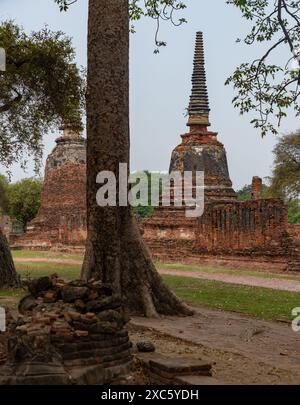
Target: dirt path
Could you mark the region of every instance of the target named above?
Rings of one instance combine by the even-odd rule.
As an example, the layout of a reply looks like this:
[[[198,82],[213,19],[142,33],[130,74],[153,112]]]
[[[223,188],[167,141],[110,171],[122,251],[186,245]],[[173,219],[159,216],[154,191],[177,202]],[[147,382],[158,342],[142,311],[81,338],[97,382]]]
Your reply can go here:
[[[183,318],[167,318],[159,319],[133,318],[131,323],[135,333],[140,332],[139,339],[149,339],[155,343],[158,352],[169,355],[192,353],[215,362],[214,371],[215,376],[218,380],[227,384],[300,384],[300,333],[293,332],[290,325],[276,322],[261,321],[238,314],[198,308],[195,316]]]
[[[277,290],[281,290],[295,292],[300,292],[300,281],[271,278],[263,278],[252,276],[242,276],[226,274],[219,273],[219,274],[214,273],[200,272],[194,272],[183,270],[159,269],[160,274],[165,275],[169,275],[187,277],[199,279],[203,279],[216,281],[220,281],[225,283],[252,286],[268,288]]]
[[[199,279],[203,279],[216,281],[220,281],[225,283],[260,287],[295,292],[300,292],[300,281],[274,278],[264,278],[247,275],[243,276],[231,274],[217,273],[197,272],[185,270],[157,269],[157,270],[163,275],[169,275],[187,277]],[[16,258],[13,260],[17,263],[48,263],[57,264],[78,265],[82,265],[82,260],[76,259],[63,259],[47,258],[43,257],[39,258],[35,257],[36,258]]]

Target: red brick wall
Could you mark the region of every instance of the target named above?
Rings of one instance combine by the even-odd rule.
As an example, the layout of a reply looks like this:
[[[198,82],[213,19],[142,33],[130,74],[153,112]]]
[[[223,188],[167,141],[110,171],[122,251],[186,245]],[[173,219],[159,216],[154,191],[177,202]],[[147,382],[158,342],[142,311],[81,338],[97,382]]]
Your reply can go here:
[[[198,219],[186,219],[184,209],[166,208],[158,208],[153,218],[143,223],[144,237],[154,258],[160,260],[187,262],[192,261],[198,261],[202,258],[226,261],[235,263],[244,261],[251,265],[250,260],[261,262],[266,262],[269,266],[273,264],[280,269],[287,269],[291,249],[293,243],[288,232],[287,215],[287,208],[281,200],[274,199],[256,200],[244,202],[216,202],[206,203],[204,216]]]
[[[29,225],[26,234],[14,242],[16,246],[31,248],[40,248],[49,249],[51,248],[84,247],[86,236],[86,165],[71,163],[57,168],[57,169],[46,172],[42,195],[41,207],[36,218]]]
[[[293,237],[294,238],[299,241],[300,241],[300,225],[290,225],[289,227],[289,231],[290,233]]]

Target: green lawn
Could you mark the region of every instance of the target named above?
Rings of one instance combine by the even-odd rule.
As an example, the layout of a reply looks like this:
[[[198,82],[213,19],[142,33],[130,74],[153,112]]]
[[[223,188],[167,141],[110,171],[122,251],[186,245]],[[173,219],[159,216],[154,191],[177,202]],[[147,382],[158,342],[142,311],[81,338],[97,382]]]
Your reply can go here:
[[[164,276],[165,281],[174,291],[179,296],[192,305],[197,306],[203,306],[214,309],[239,312],[263,319],[268,319],[273,320],[280,319],[284,319],[288,320],[292,318],[291,313],[292,309],[300,306],[300,293],[288,292],[256,287],[228,284],[222,282],[205,280],[178,276]],[[80,264],[53,263],[38,262],[29,260],[28,262],[16,262],[17,272],[24,278],[29,277],[33,278],[48,275],[55,273],[67,279],[77,279],[80,274]],[[214,273],[245,275],[264,277],[284,278],[300,280],[300,275],[285,275],[252,271],[233,270],[219,267],[215,268],[198,266],[175,264],[167,264],[157,263],[157,267],[175,270]],[[83,260],[81,255],[55,253],[51,252],[43,252],[13,251],[14,258],[24,259],[51,258],[66,260]],[[23,295],[25,293],[21,290],[0,291],[0,297],[11,297]]]
[[[252,287],[229,284],[216,281],[203,280],[174,276],[163,276],[166,283],[172,288],[175,293],[187,302],[195,306],[204,306],[215,309],[227,311],[232,311],[250,315],[263,319],[277,320],[282,319],[290,320],[292,317],[291,312],[293,308],[300,306],[300,293],[280,291],[257,287]]]
[[[255,270],[246,270],[232,269],[225,267],[218,266],[214,267],[205,266],[197,265],[187,265],[178,263],[174,263],[170,264],[157,262],[156,265],[158,268],[182,271],[197,272],[207,273],[214,274],[225,274],[243,276],[251,276],[263,278],[273,278],[300,281],[300,274],[283,274],[271,272]],[[29,251],[17,250],[12,252],[14,258],[22,259],[39,258],[47,258],[60,260],[83,260],[83,255],[77,254],[73,254],[57,252],[45,251],[47,252],[39,251]]]
[[[74,279],[78,279],[80,276],[81,265],[75,265],[55,263],[31,262],[27,262],[25,263],[16,263],[16,267],[17,271],[21,276],[23,278],[32,278],[41,277],[52,274],[57,273],[61,277],[71,280]]]
[[[26,259],[35,258],[44,258],[70,260],[81,260],[83,259],[83,255],[79,254],[74,254],[57,252],[45,251],[38,251],[18,250],[14,250],[13,249],[12,254],[14,258],[22,258]]]

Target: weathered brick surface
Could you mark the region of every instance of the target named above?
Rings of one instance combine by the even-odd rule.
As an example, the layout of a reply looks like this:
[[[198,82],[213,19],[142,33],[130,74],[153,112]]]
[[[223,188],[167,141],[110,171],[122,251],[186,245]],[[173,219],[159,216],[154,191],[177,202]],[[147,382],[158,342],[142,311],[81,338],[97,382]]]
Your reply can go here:
[[[86,237],[86,145],[85,140],[75,133],[65,131],[64,136],[56,140],[57,145],[53,152],[49,155],[46,165],[41,206],[37,216],[29,225],[26,234],[20,238],[15,239],[13,244],[17,247],[44,249],[58,249],[77,248],[82,249],[84,245]]]
[[[0,384],[16,385],[61,384],[111,384],[115,378],[124,376],[130,365],[132,357],[131,352],[131,344],[125,326],[127,319],[124,315],[124,310],[122,300],[113,294],[110,286],[94,281],[87,283],[76,281],[68,283],[54,275],[30,281],[28,285],[29,295],[21,299],[19,306],[19,315],[17,320],[12,320],[7,324],[5,356],[2,360],[0,367]],[[83,307],[79,312],[75,302],[79,296],[82,300]],[[93,313],[89,311],[90,302],[99,304]],[[48,297],[50,292],[55,292],[50,303]],[[33,305],[28,307],[28,301]]]
[[[287,221],[287,208],[281,200],[275,199],[245,201],[243,202],[232,201],[206,202],[204,214],[200,219],[190,219],[185,217],[185,209],[159,207],[152,218],[143,223],[144,237],[154,258],[163,261],[195,262],[206,263],[241,265],[245,266],[270,267],[270,262],[273,269],[286,270],[299,270],[297,262],[300,257],[297,250],[299,247],[297,242],[289,233],[289,227]]]
[[[255,199],[260,199],[262,198],[262,194],[263,184],[262,180],[260,177],[254,176],[252,182],[252,199],[257,200]]]
[[[289,232],[293,238],[299,241],[300,241],[300,225],[290,225],[288,229],[289,231]]]

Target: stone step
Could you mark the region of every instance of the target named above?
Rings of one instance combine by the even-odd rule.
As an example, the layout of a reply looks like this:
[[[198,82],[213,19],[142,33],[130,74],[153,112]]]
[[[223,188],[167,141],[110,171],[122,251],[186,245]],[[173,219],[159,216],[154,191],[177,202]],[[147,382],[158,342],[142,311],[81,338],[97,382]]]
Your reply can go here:
[[[149,378],[152,384],[175,385],[179,385],[178,379],[182,377],[189,377],[193,376],[201,381],[201,378],[211,378],[210,382],[213,383],[212,374],[212,363],[200,359],[195,356],[191,356],[171,358],[157,353],[144,353],[142,354],[137,354],[136,357],[140,362],[145,373]],[[188,380],[180,382],[183,385],[189,385]],[[205,385],[205,380],[202,380],[203,384],[198,385]]]
[[[149,367],[171,375],[183,375],[199,373],[203,373],[206,375],[210,375],[212,367],[212,364],[197,358],[189,356],[187,357],[183,357],[169,358],[164,356],[160,356],[149,360]]]

